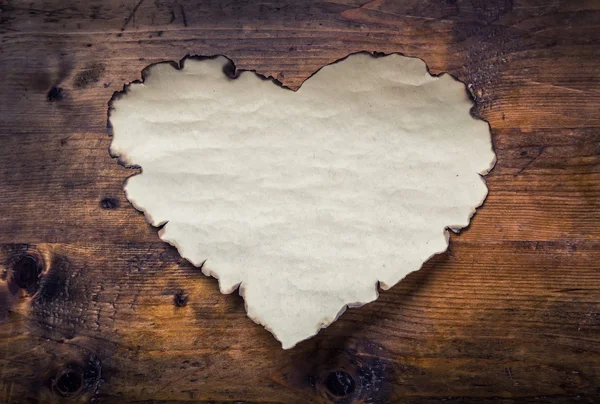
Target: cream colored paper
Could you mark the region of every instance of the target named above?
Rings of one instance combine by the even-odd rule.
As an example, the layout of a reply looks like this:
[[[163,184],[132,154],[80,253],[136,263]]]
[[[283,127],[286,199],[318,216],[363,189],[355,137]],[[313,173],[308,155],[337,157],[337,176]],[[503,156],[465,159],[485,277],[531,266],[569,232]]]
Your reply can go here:
[[[395,55],[375,58],[368,54],[356,54],[320,70],[295,93],[245,70],[234,80],[222,73],[228,61],[224,56],[206,60],[187,60],[181,71],[168,64],[152,65],[144,82],[129,85],[127,92],[113,103],[110,118],[114,133],[110,151],[128,165],[140,165],[143,172],[128,179],[125,186],[127,197],[155,227],[167,223],[159,232],[161,239],[177,247],[182,256],[201,268],[205,274],[219,279],[221,293],[232,293],[239,285],[249,317],[272,332],[286,349],[313,335],[336,320],[346,307],[360,306],[378,298],[377,285],[389,289],[435,254],[447,250],[449,229],[464,228],[488,192],[480,174],[486,174],[495,162],[488,125],[469,116],[471,104],[464,85],[447,75],[430,77],[422,60]]]

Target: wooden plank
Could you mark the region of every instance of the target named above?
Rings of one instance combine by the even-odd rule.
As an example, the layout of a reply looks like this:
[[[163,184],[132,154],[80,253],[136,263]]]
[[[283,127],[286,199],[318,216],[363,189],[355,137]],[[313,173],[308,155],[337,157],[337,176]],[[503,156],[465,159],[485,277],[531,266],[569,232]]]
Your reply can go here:
[[[50,394],[46,389],[32,390],[22,383],[22,374],[29,374],[37,362],[51,368],[51,358],[57,349],[63,355],[58,362],[77,363],[85,370],[90,356],[111,385],[103,394],[139,399],[227,399],[221,390],[227,388],[234,398],[261,401],[300,402],[304,394],[327,394],[327,373],[341,367],[358,379],[363,366],[376,373],[378,387],[387,392],[385,398],[363,386],[368,397],[395,401],[404,397],[489,396],[521,395],[527,397],[540,394],[593,393],[600,347],[600,288],[596,263],[600,261],[600,243],[516,242],[477,243],[456,241],[449,252],[432,259],[426,266],[380,297],[375,303],[349,310],[333,325],[291,351],[282,351],[271,335],[246,317],[240,296],[219,294],[216,283],[179,257],[174,249],[161,243],[5,245],[0,260],[10,264],[7,289],[9,322],[2,327],[2,338],[10,348],[2,358],[3,379],[15,395]],[[19,262],[26,253],[38,257],[43,275],[37,294],[30,298],[12,285],[14,262]],[[302,379],[315,376],[314,387]]]
[[[0,232],[0,402],[60,402],[68,397],[80,401],[303,403],[310,402],[436,403],[441,402],[600,402],[600,271],[600,75],[600,7],[597,1],[539,2],[534,0],[415,2],[375,1],[215,2],[162,0],[6,1],[0,4]],[[448,72],[466,83],[476,103],[473,114],[489,121],[499,162],[487,179],[490,195],[468,229],[451,237],[451,247],[368,306],[347,311],[338,322],[290,351],[283,351],[269,333],[246,318],[241,297],[219,294],[215,279],[208,279],[157,238],[156,232],[124,198],[121,182],[136,171],[122,167],[108,155],[110,132],[105,125],[109,99],[127,83],[140,78],[142,69],[153,62],[180,60],[186,55],[227,54],[239,69],[253,69],[295,89],[317,69],[349,53],[361,51],[398,52],[424,59],[432,73]]]

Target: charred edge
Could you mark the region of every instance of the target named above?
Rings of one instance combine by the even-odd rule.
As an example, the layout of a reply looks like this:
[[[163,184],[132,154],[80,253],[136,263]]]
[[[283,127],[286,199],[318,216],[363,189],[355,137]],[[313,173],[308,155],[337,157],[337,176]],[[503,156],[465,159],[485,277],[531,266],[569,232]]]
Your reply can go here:
[[[473,104],[469,111],[470,116],[474,119],[483,121],[487,124],[490,137],[490,143],[492,151],[495,155],[495,159],[489,170],[484,174],[479,174],[482,179],[486,185],[487,189],[487,182],[485,178],[492,172],[497,164],[498,160],[498,154],[496,150],[492,128],[490,122],[486,120],[481,116],[477,113],[478,104],[477,99],[470,86],[460,80],[456,77],[449,73],[448,74],[456,80],[464,85],[467,96]],[[482,208],[487,200],[487,194],[483,201],[476,209]],[[466,230],[471,225],[471,220],[475,213],[474,212],[469,221],[467,227],[461,229],[461,231]],[[488,190],[489,193],[489,187]]]
[[[480,174],[481,178],[485,181],[485,177],[489,175],[494,169],[497,163],[497,158],[498,154],[496,151],[495,143],[493,141],[493,133],[492,129],[491,124],[480,115],[477,111],[478,107],[478,103],[476,95],[473,89],[472,85],[466,83],[462,81],[455,76],[449,73],[444,74],[447,74],[456,80],[464,85],[464,90],[467,96],[473,105],[470,109],[469,113],[472,118],[476,120],[480,120],[484,122],[488,125],[488,130],[490,134],[491,142],[491,147],[493,152],[496,157],[494,163],[485,175]],[[487,195],[482,204],[477,207],[477,209],[483,206],[487,197]],[[428,72],[431,74],[428,67],[427,68]],[[437,75],[438,76],[445,73],[439,73],[441,74]],[[504,121],[504,113],[502,118]],[[466,228],[461,229],[465,230]],[[486,185],[487,188],[487,182]]]

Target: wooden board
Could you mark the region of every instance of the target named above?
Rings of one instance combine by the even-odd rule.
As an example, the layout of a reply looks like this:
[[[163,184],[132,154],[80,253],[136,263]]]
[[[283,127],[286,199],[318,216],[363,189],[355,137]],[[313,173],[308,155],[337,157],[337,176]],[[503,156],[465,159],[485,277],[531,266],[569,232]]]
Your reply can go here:
[[[600,2],[596,0],[553,1],[531,0],[358,1],[354,0],[309,1],[57,0],[1,0],[0,11],[0,271],[0,403],[41,402],[167,402],[322,403],[600,402],[600,26]],[[434,258],[372,304],[348,311],[333,325],[290,351],[283,351],[271,335],[246,317],[241,297],[219,294],[216,280],[205,277],[157,237],[157,233],[124,198],[121,182],[136,171],[123,168],[108,155],[107,102],[127,82],[141,78],[141,70],[149,64],[191,55],[227,54],[239,69],[253,69],[296,89],[315,69],[360,50],[401,53],[422,58],[432,73],[449,72],[467,84],[477,104],[472,113],[490,122],[498,163],[488,180],[490,195],[467,231],[451,237],[450,251]]]

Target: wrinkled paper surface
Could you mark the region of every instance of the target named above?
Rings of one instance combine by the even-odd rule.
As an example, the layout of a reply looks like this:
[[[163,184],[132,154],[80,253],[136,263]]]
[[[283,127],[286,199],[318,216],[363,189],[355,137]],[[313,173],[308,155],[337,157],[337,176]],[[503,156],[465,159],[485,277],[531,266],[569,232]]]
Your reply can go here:
[[[182,256],[218,280],[222,293],[231,293],[239,286],[249,317],[272,332],[286,349],[316,334],[320,328],[330,325],[347,307],[359,306],[377,299],[377,285],[386,290],[448,246],[448,229],[464,228],[488,192],[482,177],[495,162],[488,125],[470,116],[471,103],[464,85],[448,75],[432,78],[422,60],[395,55],[376,58],[364,53],[354,55],[320,70],[295,93],[246,70],[233,80],[222,71],[229,61],[223,57],[201,60],[188,59],[180,70],[167,63],[150,66],[145,82],[128,85],[127,92],[113,102],[110,118],[114,133],[110,151],[128,165],[140,165],[142,173],[129,178],[125,186],[126,196],[154,227],[167,223],[159,232],[160,238],[176,247]]]

